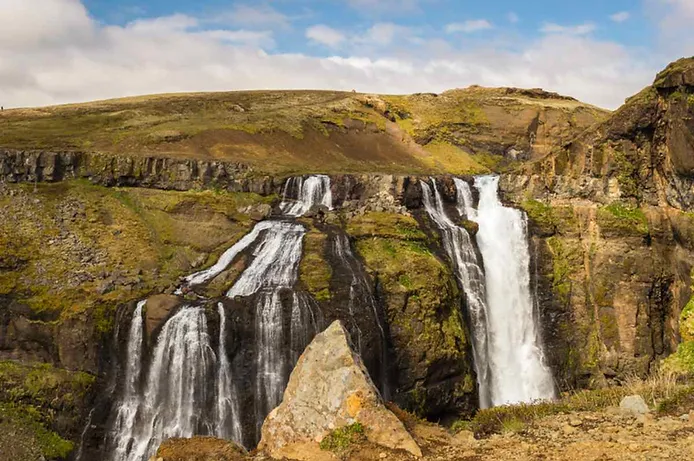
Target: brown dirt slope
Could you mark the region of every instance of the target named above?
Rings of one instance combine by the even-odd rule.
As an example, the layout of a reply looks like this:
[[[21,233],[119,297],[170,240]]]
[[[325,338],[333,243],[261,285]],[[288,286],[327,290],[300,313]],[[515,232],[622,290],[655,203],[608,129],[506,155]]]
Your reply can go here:
[[[76,151],[95,151],[137,155],[148,155],[242,162],[262,172],[287,174],[297,172],[427,172],[478,173],[496,169],[504,158],[522,160],[546,154],[557,141],[564,142],[606,116],[607,112],[565,97],[539,90],[497,89],[471,87],[437,95],[383,96],[327,91],[268,91],[158,95],[43,108],[6,110],[0,114],[0,146],[7,148]]]

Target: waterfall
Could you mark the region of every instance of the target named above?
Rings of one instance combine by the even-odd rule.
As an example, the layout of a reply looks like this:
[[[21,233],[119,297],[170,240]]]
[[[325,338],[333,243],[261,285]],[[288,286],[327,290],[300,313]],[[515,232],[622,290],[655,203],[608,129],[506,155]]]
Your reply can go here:
[[[227,333],[226,312],[222,303],[218,303],[218,312],[220,319],[219,344],[219,364],[217,374],[216,422],[216,436],[223,439],[231,439],[243,445],[243,435],[240,418],[240,407],[236,393],[235,384],[232,379],[231,368],[227,354],[226,347],[226,337]]]
[[[345,323],[360,354],[364,359],[365,353],[365,347],[374,346],[363,343],[363,333],[359,326],[359,321],[367,321],[369,326],[375,325],[378,330],[378,375],[374,376],[375,380],[384,399],[390,399],[388,372],[389,363],[388,358],[388,346],[385,329],[379,312],[378,305],[373,295],[371,285],[365,275],[360,269],[360,263],[352,252],[347,234],[337,233],[332,240],[332,252],[341,263],[336,269],[344,270],[349,280],[349,292],[347,302],[348,319]]]
[[[487,291],[489,342],[489,362],[492,378],[492,404],[500,405],[554,398],[554,387],[551,372],[545,363],[535,322],[535,310],[530,288],[530,258],[528,246],[526,216],[521,211],[503,206],[498,197],[498,177],[486,176],[476,178],[475,185],[480,194],[477,216],[479,227],[477,239],[484,262]]]
[[[282,202],[280,208],[286,216],[296,217],[301,216],[307,212],[315,205],[322,205],[332,210],[332,195],[330,187],[330,178],[325,175],[313,175],[305,179],[301,177],[290,178],[287,182],[284,189]]]
[[[127,460],[128,450],[133,437],[135,422],[140,402],[138,390],[138,384],[140,380],[142,358],[143,336],[143,307],[147,301],[140,301],[134,311],[129,332],[127,345],[124,384],[122,396],[117,405],[117,411],[115,420],[113,424],[113,431],[115,435],[113,461]]]
[[[202,308],[185,306],[166,323],[163,327],[153,353],[143,398],[140,403],[138,421],[133,430],[133,445],[128,460],[143,460],[154,454],[162,441],[174,437],[188,438],[201,433],[212,433],[212,423],[209,419],[206,410],[206,404],[209,398],[207,380],[215,364],[215,356],[210,346],[205,314]]]
[[[259,223],[246,235],[224,252],[213,266],[185,277],[176,294],[181,295],[187,287],[208,283],[228,268],[243,252],[248,254],[249,264],[225,294],[229,301],[216,303],[219,320],[218,353],[213,352],[207,325],[206,309],[212,301],[199,295],[195,303],[179,308],[163,325],[147,357],[143,348],[144,337],[143,300],[138,305],[131,322],[127,346],[127,358],[121,395],[114,413],[109,440],[111,461],[146,461],[166,438],[212,435],[252,445],[267,414],[280,403],[291,371],[302,352],[324,323],[318,304],[310,295],[296,288],[306,228],[295,220],[317,205],[332,209],[331,183],[328,176],[289,178],[284,188],[280,215]],[[374,320],[378,329],[384,372],[386,352],[385,332],[368,281],[360,271],[359,263],[352,253],[345,235],[336,242],[336,250],[351,279],[349,306],[350,316]],[[225,309],[231,304],[235,306],[252,306],[254,323],[251,328],[252,339],[244,343],[244,352],[230,357],[227,350],[229,335],[238,326]],[[256,427],[243,426],[244,411],[255,417]],[[249,389],[253,399],[240,399],[239,392]]]
[[[469,234],[465,229],[455,224],[447,215],[439,191],[433,178],[430,185],[422,181],[423,202],[428,215],[438,228],[441,234],[444,249],[452,263],[455,275],[464,292],[472,337],[472,350],[479,391],[479,402],[481,408],[488,408],[492,403],[490,392],[490,361],[488,357],[487,308],[485,298],[485,280],[476,251]]]

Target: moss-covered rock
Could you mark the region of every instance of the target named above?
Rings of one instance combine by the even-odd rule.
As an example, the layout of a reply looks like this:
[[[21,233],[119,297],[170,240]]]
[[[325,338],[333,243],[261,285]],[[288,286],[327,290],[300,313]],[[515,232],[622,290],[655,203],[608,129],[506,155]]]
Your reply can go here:
[[[450,268],[430,251],[426,235],[419,228],[415,219],[407,216],[383,213],[368,213],[363,216],[353,218],[347,224],[347,232],[356,238],[356,249],[363,259],[367,269],[377,282],[379,293],[384,299],[399,373],[400,399],[405,406],[423,415],[432,416],[443,412],[471,410],[475,399],[472,372],[471,358],[468,354],[469,346],[461,311],[461,296]]]
[[[75,446],[73,442],[78,437],[83,425],[82,419],[94,388],[95,376],[80,372],[72,372],[45,364],[24,365],[16,362],[0,362],[0,426],[7,426],[0,434],[0,447],[11,445],[21,446],[26,454],[18,454],[18,461],[33,460],[29,453],[38,452],[48,460],[66,459]],[[16,440],[11,434],[19,434],[20,440]]]

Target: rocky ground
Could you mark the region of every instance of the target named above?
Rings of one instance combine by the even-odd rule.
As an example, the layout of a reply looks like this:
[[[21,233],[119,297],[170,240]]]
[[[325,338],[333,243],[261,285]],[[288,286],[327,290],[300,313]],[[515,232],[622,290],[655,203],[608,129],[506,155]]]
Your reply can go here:
[[[664,459],[682,461],[694,459],[694,411],[680,417],[656,417],[651,414],[639,417],[621,415],[617,409],[604,412],[589,412],[552,416],[538,421],[529,427],[509,429],[506,433],[494,435],[488,439],[476,440],[471,431],[462,431],[454,435],[441,426],[418,423],[411,429],[424,454],[422,461],[485,461],[516,460],[587,461],[652,460]],[[415,460],[408,453],[391,451],[381,447],[365,444],[339,456],[328,456],[324,459],[339,459],[361,461],[380,459],[395,461]],[[262,454],[253,458],[259,461],[268,459]]]

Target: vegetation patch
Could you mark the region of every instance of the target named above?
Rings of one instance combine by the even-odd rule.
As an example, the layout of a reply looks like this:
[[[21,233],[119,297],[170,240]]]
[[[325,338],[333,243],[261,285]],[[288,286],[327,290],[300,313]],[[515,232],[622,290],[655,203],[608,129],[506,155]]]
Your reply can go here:
[[[544,203],[537,200],[530,199],[524,201],[521,206],[528,216],[531,221],[538,226],[539,226],[542,231],[549,234],[553,234],[556,230],[557,222],[553,209],[550,205]]]
[[[340,455],[346,452],[355,445],[365,440],[365,428],[361,423],[357,422],[350,425],[336,429],[323,438],[320,443],[320,448],[325,451],[330,451]]]
[[[66,459],[74,449],[74,444],[70,441],[64,439],[54,432],[47,428],[41,412],[31,405],[24,405],[0,403],[0,427],[7,426],[4,433],[0,435],[0,439],[5,438],[11,430],[14,435],[13,439],[3,442],[17,446],[26,444],[38,450],[43,458],[47,460],[59,460]]]
[[[271,202],[273,197],[218,191],[198,191],[180,192],[130,188],[107,188],[93,185],[85,181],[66,181],[61,183],[31,185],[23,184],[6,186],[13,195],[0,195],[0,266],[8,270],[0,270],[0,295],[8,295],[31,309],[39,319],[63,320],[85,311],[92,316],[100,333],[109,332],[114,307],[154,292],[162,292],[190,270],[211,265],[222,252],[247,232],[254,223],[247,214],[238,211],[251,205]]]
[[[597,219],[599,225],[603,231],[609,231],[617,233],[619,235],[636,235],[643,236],[648,235],[649,231],[648,221],[641,208],[629,206],[619,203],[614,203],[598,210]]]
[[[689,411],[694,411],[694,386],[690,386],[678,390],[671,396],[665,399],[658,404],[657,409],[658,414],[662,415],[677,416],[691,412]]]
[[[380,212],[371,212],[354,218],[350,220],[347,226],[347,232],[351,235],[357,238],[379,237],[411,241],[426,241],[428,236],[420,229],[416,220],[412,217],[394,213]]]
[[[660,371],[645,380],[634,377],[627,380],[622,386],[572,392],[565,394],[556,401],[547,401],[525,404],[502,406],[479,410],[473,419],[457,422],[451,427],[460,430],[471,430],[478,437],[488,437],[497,433],[522,431],[529,425],[542,418],[558,414],[567,414],[575,412],[598,412],[610,407],[618,406],[625,396],[639,394],[654,407],[672,408],[682,404],[684,408],[692,403],[692,387],[677,383],[678,375],[665,371]]]
[[[303,244],[303,255],[300,264],[300,279],[305,285],[309,292],[314,296],[317,301],[327,301],[331,299],[330,286],[330,282],[332,275],[332,270],[325,258],[327,236],[315,229],[312,229],[305,234]]]

